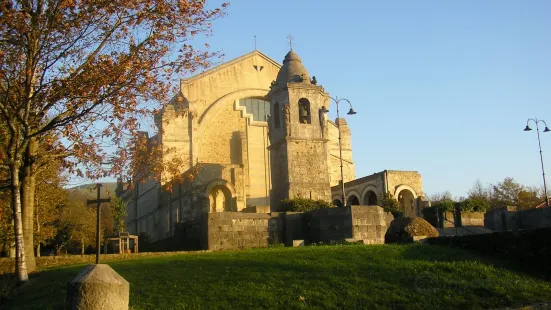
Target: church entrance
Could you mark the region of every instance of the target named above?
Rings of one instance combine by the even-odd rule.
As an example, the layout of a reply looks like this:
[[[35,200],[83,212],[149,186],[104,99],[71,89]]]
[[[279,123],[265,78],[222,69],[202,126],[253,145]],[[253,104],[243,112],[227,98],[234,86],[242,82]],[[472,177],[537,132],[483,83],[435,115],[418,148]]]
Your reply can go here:
[[[227,187],[222,185],[216,185],[210,190],[209,195],[209,205],[210,203],[209,212],[226,212],[233,211],[231,205],[232,200],[231,197],[231,193]]]
[[[399,192],[398,196],[398,200],[400,205],[400,209],[404,211],[404,215],[408,217],[414,216],[416,215],[415,208],[415,201],[413,193],[409,190],[408,189],[404,189]]]

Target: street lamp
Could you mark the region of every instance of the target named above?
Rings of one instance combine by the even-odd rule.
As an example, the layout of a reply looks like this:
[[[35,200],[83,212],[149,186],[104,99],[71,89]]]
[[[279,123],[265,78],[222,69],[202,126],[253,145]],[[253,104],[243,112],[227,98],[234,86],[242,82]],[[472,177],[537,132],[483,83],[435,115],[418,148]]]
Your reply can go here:
[[[340,124],[338,124],[338,130],[339,150],[339,154],[341,178],[341,183],[342,205],[346,207],[346,198],[344,182],[344,181],[342,154],[341,132]],[[349,100],[344,98],[340,99],[337,98],[339,97],[334,98],[330,97],[336,104],[337,110],[337,121],[340,117],[339,110],[339,104],[340,100],[345,101],[349,104],[350,108],[349,112],[346,114],[350,115],[353,115],[357,113],[353,109],[351,104]],[[325,114],[328,111],[324,109]]]
[[[544,124],[546,128],[542,131],[545,132],[549,132],[551,131],[547,126],[546,122],[543,120],[539,120],[536,118],[534,119],[530,118],[527,120],[527,124],[524,130],[525,131],[529,131],[533,130],[529,127],[528,122],[533,121],[536,125],[538,142],[542,171],[543,179],[544,191],[546,207],[550,207],[549,204],[549,199],[548,199],[546,183],[544,167],[542,153],[540,140],[539,129],[539,124],[540,122]]]

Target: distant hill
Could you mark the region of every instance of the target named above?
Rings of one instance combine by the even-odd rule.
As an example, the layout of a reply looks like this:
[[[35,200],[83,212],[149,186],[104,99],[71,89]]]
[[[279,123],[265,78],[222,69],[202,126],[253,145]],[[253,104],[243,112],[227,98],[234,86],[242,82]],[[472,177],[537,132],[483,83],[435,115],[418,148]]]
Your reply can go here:
[[[86,199],[93,199],[97,198],[97,191],[95,188],[96,184],[90,183],[92,184],[87,184],[67,189],[69,196],[69,201],[82,201],[86,203]],[[102,183],[101,192],[101,198],[108,198],[107,192],[109,192],[111,197],[115,195],[115,192],[117,184],[116,182],[111,182],[107,183]]]

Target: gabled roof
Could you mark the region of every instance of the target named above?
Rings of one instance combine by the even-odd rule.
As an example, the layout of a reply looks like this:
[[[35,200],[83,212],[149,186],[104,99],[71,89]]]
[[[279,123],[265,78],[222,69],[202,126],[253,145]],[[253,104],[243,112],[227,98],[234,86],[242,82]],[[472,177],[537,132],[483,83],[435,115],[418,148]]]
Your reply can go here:
[[[539,204],[534,207],[536,208],[542,208],[546,207],[546,203],[545,200]],[[549,203],[551,206],[551,198],[547,198],[549,199]]]
[[[182,84],[191,82],[200,78],[202,78],[220,70],[231,66],[235,64],[248,58],[253,57],[257,55],[263,58],[277,67],[281,69],[281,64],[267,56],[267,55],[263,53],[258,50],[254,50],[254,51],[233,59],[227,62],[221,64],[191,77],[186,79],[181,79],[180,83]]]

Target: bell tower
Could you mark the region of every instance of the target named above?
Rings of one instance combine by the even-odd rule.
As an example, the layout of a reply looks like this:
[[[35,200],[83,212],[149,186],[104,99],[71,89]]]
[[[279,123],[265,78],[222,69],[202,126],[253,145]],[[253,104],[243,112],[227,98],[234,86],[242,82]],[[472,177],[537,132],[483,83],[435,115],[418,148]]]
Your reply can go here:
[[[270,106],[269,130],[272,189],[271,194],[271,211],[280,211],[281,200],[302,197],[331,202],[331,194],[328,161],[327,116],[330,101],[329,94],[324,91],[323,87],[317,85],[315,77],[311,79],[303,65],[299,56],[292,50],[285,57],[283,63],[276,80],[272,82],[271,89],[267,96]]]

